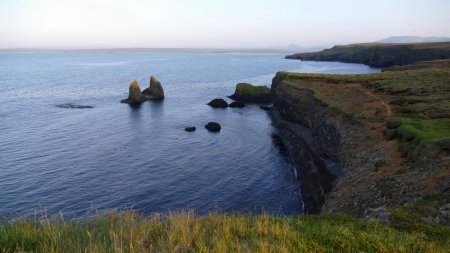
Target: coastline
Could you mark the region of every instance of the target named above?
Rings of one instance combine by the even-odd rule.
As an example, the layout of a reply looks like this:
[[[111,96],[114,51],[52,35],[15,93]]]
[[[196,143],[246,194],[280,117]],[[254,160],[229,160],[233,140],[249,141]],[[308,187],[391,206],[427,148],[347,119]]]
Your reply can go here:
[[[337,46],[317,52],[298,53],[286,56],[286,59],[293,59],[311,61],[335,61],[349,63],[358,63],[367,65],[373,67],[383,68],[395,65],[407,65],[422,61],[439,60],[450,59],[450,42],[431,42],[429,43],[370,43],[354,44],[342,46]]]
[[[427,192],[417,191],[442,171],[438,168],[411,164],[406,156],[414,157],[412,153],[402,157],[398,147],[402,144],[421,146],[414,141],[421,141],[412,135],[402,136],[402,122],[391,122],[387,120],[391,113],[406,117],[417,115],[406,110],[415,105],[412,96],[419,94],[428,101],[433,108],[418,108],[434,119],[423,119],[427,123],[441,120],[446,117],[445,110],[440,112],[442,97],[429,97],[436,87],[442,92],[447,92],[446,85],[434,84],[431,90],[419,85],[409,90],[393,85],[392,78],[410,78],[419,82],[430,81],[430,77],[448,77],[445,65],[442,69],[424,62],[424,66],[397,67],[379,74],[345,75],[278,73],[273,82],[274,103],[276,111],[272,111],[272,119],[291,154],[298,176],[307,182],[300,187],[312,189],[306,198],[311,204],[307,213],[321,213],[317,215],[282,216],[267,214],[252,215],[241,213],[208,213],[200,216],[193,211],[169,211],[165,213],[154,212],[148,216],[130,210],[101,213],[89,219],[78,219],[74,216],[40,215],[33,220],[29,219],[5,220],[0,223],[0,248],[6,252],[20,252],[25,251],[40,252],[93,251],[177,252],[182,251],[245,252],[366,251],[370,252],[387,251],[447,252],[450,232],[441,208],[446,202],[445,188],[434,188]],[[332,161],[342,164],[342,169],[337,183],[327,172]],[[410,167],[391,166],[392,158],[399,159]],[[387,140],[394,144],[390,148],[384,145]],[[374,210],[371,214],[366,215],[366,210]],[[410,70],[405,77],[402,71]],[[256,139],[262,136],[252,134]]]
[[[272,97],[274,101],[274,108],[280,115],[283,120],[304,126],[312,131],[312,140],[305,142],[305,137],[298,134],[287,124],[281,124],[280,130],[292,134],[285,140],[289,143],[296,143],[300,146],[308,142],[313,161],[325,157],[342,165],[342,170],[335,187],[327,191],[330,181],[326,171],[322,169],[322,173],[318,173],[318,168],[326,168],[305,158],[304,150],[291,148],[290,152],[305,164],[297,163],[297,170],[321,183],[319,189],[310,189],[303,193],[307,200],[309,194],[315,195],[317,199],[323,199],[323,206],[314,206],[309,208],[319,213],[343,212],[357,217],[363,217],[373,209],[383,210],[390,216],[393,211],[386,210],[405,207],[416,208],[417,203],[430,206],[433,211],[421,214],[429,221],[441,224],[449,224],[448,206],[449,164],[447,151],[434,148],[406,153],[399,148],[410,143],[417,143],[421,141],[418,137],[386,136],[389,131],[389,119],[396,117],[417,117],[400,112],[405,109],[394,104],[401,97],[410,98],[391,89],[402,72],[392,72],[376,74],[350,75],[338,75],[306,74],[279,72],[273,80],[272,87]],[[424,71],[431,71],[434,67],[443,73],[447,73],[448,69],[446,62],[412,65],[399,70],[410,75],[415,74],[424,75]],[[377,90],[375,84],[384,78],[386,86],[392,90]],[[431,204],[426,201],[431,196],[439,196],[440,200]],[[446,122],[446,114],[441,114],[443,118],[434,120]],[[431,81],[425,77],[422,84]],[[426,156],[433,150],[435,156]],[[311,203],[320,205],[321,200]],[[430,113],[426,109],[422,113]],[[276,125],[280,119],[275,119]],[[311,180],[307,182],[313,184]]]

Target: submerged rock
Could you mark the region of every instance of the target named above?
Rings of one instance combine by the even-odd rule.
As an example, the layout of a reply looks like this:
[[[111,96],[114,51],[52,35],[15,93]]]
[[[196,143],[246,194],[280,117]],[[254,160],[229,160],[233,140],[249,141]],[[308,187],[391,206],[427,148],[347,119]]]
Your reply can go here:
[[[149,100],[154,99],[163,99],[164,97],[164,91],[162,86],[155,76],[151,76],[150,81],[150,86],[142,92],[145,97],[145,99]]]
[[[221,128],[220,124],[219,124],[215,122],[209,122],[209,123],[205,125],[205,128],[210,131],[213,132],[220,132]]]
[[[196,131],[196,127],[186,127],[185,130],[187,132],[192,132]]]
[[[236,101],[231,103],[230,102],[229,107],[234,108],[242,108],[246,106],[246,104],[242,102],[238,101]]]
[[[57,105],[55,106],[59,108],[76,109],[89,109],[94,108],[94,106],[86,105],[78,105],[70,103],[66,104],[63,104]]]
[[[228,103],[223,99],[219,98],[215,98],[217,99],[214,99],[208,103],[208,105],[214,108],[226,108],[228,107]]]
[[[240,83],[236,85],[235,93],[228,97],[236,101],[246,102],[259,103],[270,103],[271,101],[271,95],[270,88],[269,88],[265,86],[256,86],[246,83]]]
[[[273,108],[272,106],[260,106],[261,109],[266,111],[270,111],[274,109]]]
[[[134,104],[139,104],[146,100],[145,99],[144,95],[142,93],[137,81],[135,80],[134,80],[130,83],[129,88],[129,93],[128,98],[121,101],[121,103]]]

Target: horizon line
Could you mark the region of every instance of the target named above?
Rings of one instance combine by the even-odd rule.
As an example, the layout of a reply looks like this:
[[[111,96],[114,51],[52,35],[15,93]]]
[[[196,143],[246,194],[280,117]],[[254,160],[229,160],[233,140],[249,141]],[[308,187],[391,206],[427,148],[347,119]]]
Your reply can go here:
[[[247,47],[239,48],[229,47],[231,48],[223,47],[107,47],[78,48],[50,48],[28,47],[19,47],[17,48],[0,48],[0,52],[70,52],[183,52],[190,53],[188,52],[197,53],[230,53],[234,52],[239,53],[239,52],[270,53],[289,53],[303,51],[309,51],[313,50],[324,49],[324,47],[317,47],[305,48],[301,47],[295,48],[278,48],[274,47],[260,48],[259,47],[251,48]]]

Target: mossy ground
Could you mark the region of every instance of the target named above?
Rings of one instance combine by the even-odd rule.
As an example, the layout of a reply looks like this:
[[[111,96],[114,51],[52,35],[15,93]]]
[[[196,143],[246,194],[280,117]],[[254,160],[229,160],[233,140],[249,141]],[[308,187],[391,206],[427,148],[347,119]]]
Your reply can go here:
[[[437,153],[439,148],[446,150],[450,149],[449,142],[450,144],[450,119],[433,119],[411,118],[391,118],[386,121],[388,129],[386,132],[389,136],[401,138],[402,142],[399,149],[413,161],[427,160],[427,158],[432,158]]]
[[[265,86],[256,86],[246,83],[238,83],[236,86],[236,94],[242,95],[247,94],[245,95],[260,94],[269,94],[271,89]]]
[[[389,226],[380,224],[374,221],[365,221],[341,215],[279,217],[268,215],[222,214],[211,214],[199,217],[192,211],[173,213],[167,215],[155,214],[149,217],[143,217],[131,211],[119,213],[113,213],[99,216],[88,221],[70,221],[42,219],[38,221],[15,221],[5,225],[0,225],[0,251],[5,252],[172,252],[368,252],[448,252],[450,228],[423,223],[419,226],[412,226],[405,222],[400,226]]]
[[[373,122],[386,122],[389,129],[395,129],[395,133],[399,136],[407,147],[413,145],[418,147],[409,156],[415,160],[419,160],[423,157],[428,157],[439,154],[439,150],[448,150],[450,139],[450,61],[445,60],[422,62],[412,65],[400,67],[394,67],[387,69],[381,73],[373,74],[345,75],[307,74],[287,73],[279,73],[280,77],[286,78],[285,82],[295,87],[312,90],[318,99],[329,106],[337,109],[362,123]],[[392,136],[393,132],[386,131]],[[392,122],[396,122],[394,128]],[[407,148],[403,150],[411,150]]]

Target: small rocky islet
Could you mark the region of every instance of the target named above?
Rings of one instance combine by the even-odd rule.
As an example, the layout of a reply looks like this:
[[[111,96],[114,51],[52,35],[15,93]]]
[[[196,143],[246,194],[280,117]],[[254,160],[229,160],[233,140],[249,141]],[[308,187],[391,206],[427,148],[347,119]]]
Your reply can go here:
[[[216,98],[210,101],[208,105],[214,108],[228,108],[226,107],[235,108],[242,108],[246,106],[245,102],[246,103],[252,103],[267,104],[272,102],[271,95],[271,88],[264,86],[255,86],[251,84],[247,83],[237,83],[234,94],[227,96],[235,101],[228,104],[224,99],[220,98]],[[271,110],[271,107],[263,104],[260,108],[267,111]]]
[[[208,131],[213,132],[220,132],[221,128],[221,125],[219,123],[215,122],[209,122],[209,123],[205,125],[205,127]]]
[[[216,98],[214,99],[207,104],[208,105],[214,108],[222,108],[224,109],[228,107],[229,105],[224,99],[220,98]]]
[[[160,100],[164,99],[164,91],[162,86],[155,76],[151,76],[150,79],[150,85],[148,88],[141,92],[141,90],[137,81],[138,80],[134,80],[130,83],[129,88],[129,93],[128,98],[121,101],[121,103],[124,103],[133,105],[140,104],[148,100]]]
[[[240,102],[257,103],[270,103],[272,102],[271,95],[271,90],[269,87],[263,86],[255,86],[248,83],[238,83],[235,89],[235,93],[228,97],[236,101]]]
[[[196,127],[194,126],[192,127],[186,127],[184,130],[187,132],[195,132],[196,131]]]

